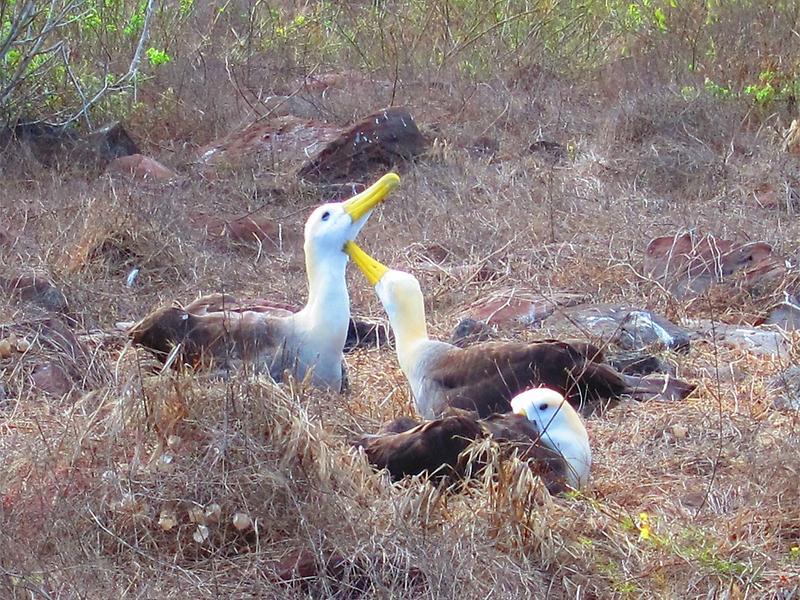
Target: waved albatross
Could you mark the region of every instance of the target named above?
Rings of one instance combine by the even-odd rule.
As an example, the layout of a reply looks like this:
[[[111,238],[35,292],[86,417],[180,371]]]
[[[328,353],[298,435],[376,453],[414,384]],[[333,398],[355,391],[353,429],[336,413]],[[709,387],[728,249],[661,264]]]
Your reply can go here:
[[[478,419],[474,414],[467,411],[449,409],[446,416],[419,424],[413,419],[401,418],[384,426],[381,432],[362,436],[355,444],[363,448],[370,463],[380,469],[387,469],[394,480],[427,472],[434,477],[464,477],[470,456],[466,451],[474,440],[490,437],[501,445],[505,453],[516,451],[543,479],[551,493],[559,493],[571,489],[581,489],[587,486],[591,464],[591,452],[588,435],[581,418],[557,391],[546,388],[534,388],[516,396],[511,401],[512,413],[492,415],[485,419]],[[473,472],[481,467],[479,457],[478,464],[471,464]]]
[[[476,412],[481,417],[512,411],[510,401],[515,395],[530,388],[544,386],[557,390],[566,397],[573,406],[589,414],[626,394],[638,399],[657,396],[668,391],[672,396],[686,397],[695,387],[676,380],[654,380],[622,374],[590,355],[591,344],[576,346],[565,342],[550,340],[530,342],[485,342],[463,348],[428,338],[423,295],[418,280],[409,273],[388,268],[367,254],[354,241],[348,241],[344,248],[374,288],[387,314],[394,334],[398,362],[411,387],[417,413],[425,419],[438,418],[449,406]]]
[[[158,309],[128,329],[134,342],[153,351],[164,360],[168,359],[198,367],[211,367],[223,371],[240,362],[259,372],[268,372],[278,382],[287,369],[300,379],[308,377],[315,387],[341,390],[343,382],[343,351],[350,324],[350,304],[345,275],[348,258],[342,246],[357,235],[366,222],[371,212],[400,181],[396,174],[390,172],[366,190],[344,202],[323,204],[313,211],[306,222],[304,232],[304,250],[309,292],[306,305],[296,314],[281,309],[261,311],[225,309],[224,296],[214,295],[196,300],[186,308],[171,306]]]

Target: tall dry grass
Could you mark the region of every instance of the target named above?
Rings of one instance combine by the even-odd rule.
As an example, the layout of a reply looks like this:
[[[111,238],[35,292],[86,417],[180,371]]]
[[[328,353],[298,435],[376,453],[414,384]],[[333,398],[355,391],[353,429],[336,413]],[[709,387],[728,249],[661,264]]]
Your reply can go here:
[[[31,269],[47,273],[63,291],[87,354],[69,358],[28,325],[43,316],[37,308],[0,297],[0,325],[34,340],[30,353],[0,360],[0,383],[4,391],[0,424],[0,587],[7,598],[349,597],[508,598],[793,598],[800,584],[800,511],[797,494],[798,413],[774,408],[767,382],[797,360],[796,338],[789,336],[790,355],[770,359],[701,341],[686,356],[667,355],[682,377],[698,382],[698,392],[684,404],[624,404],[587,422],[595,458],[591,487],[582,495],[554,499],[517,464],[498,464],[458,493],[415,481],[394,484],[370,470],[348,441],[411,409],[409,391],[389,347],[349,354],[351,390],[343,397],[236,375],[227,381],[157,373],[151,360],[128,347],[113,324],[138,318],[157,305],[218,290],[300,304],[306,291],[300,243],[280,247],[215,240],[193,222],[194,214],[243,214],[255,210],[296,232],[324,193],[295,181],[297,157],[232,165],[215,177],[195,165],[197,148],[266,113],[265,96],[294,93],[313,102],[320,118],[340,125],[389,103],[408,105],[435,145],[364,229],[360,242],[384,262],[414,272],[423,282],[431,333],[446,339],[468,304],[504,286],[585,293],[598,302],[629,302],[681,319],[750,315],[781,295],[779,290],[716,291],[691,302],[678,301],[640,270],[643,249],[650,238],[687,227],[741,240],[766,240],[793,263],[799,234],[793,201],[798,182],[796,158],[781,152],[780,131],[794,115],[790,95],[764,107],[740,91],[768,67],[787,75],[796,44],[790,5],[725,5],[709,16],[706,3],[683,4],[667,14],[669,31],[620,29],[620,15],[585,13],[565,2],[533,6],[544,18],[491,26],[486,7],[454,2],[386,2],[376,8],[362,3],[285,4],[270,18],[262,4],[232,3],[222,15],[203,5],[171,32],[157,21],[152,44],[165,46],[174,59],[141,83],[139,101],[121,113],[143,149],[181,172],[175,183],[139,183],[87,176],[78,169],[46,170],[25,157],[2,155],[0,277]],[[87,374],[65,398],[48,395],[33,385],[35,364],[55,360]],[[326,574],[312,582],[277,583],[281,560],[303,549]],[[348,276],[354,312],[383,316],[372,291],[355,271]],[[298,77],[357,70],[363,78],[319,93]],[[562,143],[567,157],[560,163],[527,149],[540,138]],[[499,143],[494,158],[469,151],[481,136]],[[288,38],[277,33],[300,14],[313,23]],[[518,329],[503,335],[524,340],[563,332]],[[721,98],[704,87],[706,77],[739,93]],[[485,265],[495,270],[491,279],[472,277],[463,265]],[[239,532],[232,520],[244,513],[255,525]],[[134,266],[142,269],[132,288],[124,283]],[[442,268],[429,268],[436,254],[448,253]],[[522,9],[514,2],[502,4],[511,16]]]

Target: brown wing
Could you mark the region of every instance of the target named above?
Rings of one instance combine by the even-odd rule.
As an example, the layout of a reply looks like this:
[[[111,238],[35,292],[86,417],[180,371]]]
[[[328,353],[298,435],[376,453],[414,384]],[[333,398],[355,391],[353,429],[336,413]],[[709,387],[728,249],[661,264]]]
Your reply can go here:
[[[214,293],[200,297],[183,307],[186,312],[197,315],[201,315],[224,311],[241,313],[248,312],[265,313],[275,316],[281,317],[293,314],[297,309],[285,304],[264,299],[255,299],[244,301],[240,301],[230,294]]]
[[[540,438],[540,433],[534,423],[523,416],[511,413],[499,415],[492,415],[480,422],[486,430],[500,446],[505,456],[509,456],[515,451],[520,459],[527,462],[532,470],[542,478],[551,494],[557,494],[569,490],[567,477],[569,465],[560,452],[546,445]]]
[[[409,475],[417,475],[426,471],[439,477],[463,476],[465,463],[459,456],[473,441],[484,434],[476,419],[465,416],[455,416],[427,422],[402,433],[390,433],[364,436],[355,443],[363,447],[370,463],[380,469],[387,469],[395,481]]]
[[[178,307],[164,307],[155,311],[129,329],[133,342],[152,351],[163,362],[177,344],[181,344],[180,350],[176,364],[188,364],[196,367],[213,365],[222,368],[229,366],[233,360],[252,361],[260,360],[268,362],[270,356],[275,356],[281,340],[276,321],[266,314],[248,312],[214,312],[194,314]]]
[[[430,378],[441,394],[443,404],[439,409],[440,413],[447,405],[475,411],[482,417],[511,411],[510,400],[519,393],[532,387],[545,386],[558,390],[575,406],[581,406],[585,403],[592,404],[605,399],[616,398],[626,390],[625,381],[609,366],[589,360],[583,354],[566,342],[547,342],[519,343],[490,342],[461,349],[455,348],[441,357],[431,369]]]

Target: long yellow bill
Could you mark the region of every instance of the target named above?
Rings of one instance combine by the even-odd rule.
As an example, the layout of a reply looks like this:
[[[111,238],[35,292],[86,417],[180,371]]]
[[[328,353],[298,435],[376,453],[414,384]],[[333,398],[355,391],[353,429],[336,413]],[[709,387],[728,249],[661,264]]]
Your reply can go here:
[[[389,268],[374,259],[363,250],[353,241],[349,241],[345,243],[343,250],[354,262],[362,272],[373,287],[378,283],[385,273],[389,271]]]
[[[354,223],[358,221],[371,210],[377,206],[389,193],[393,189],[397,186],[400,181],[399,175],[392,173],[388,173],[364,191],[344,202],[343,207],[345,211],[351,218]]]

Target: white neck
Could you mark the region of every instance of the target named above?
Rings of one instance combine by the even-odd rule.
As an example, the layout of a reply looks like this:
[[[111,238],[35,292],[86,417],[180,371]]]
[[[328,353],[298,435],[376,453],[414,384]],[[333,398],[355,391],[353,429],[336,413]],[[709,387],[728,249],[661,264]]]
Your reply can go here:
[[[420,357],[420,353],[425,342],[429,341],[425,319],[424,306],[418,311],[408,310],[389,315],[390,321],[395,337],[396,352],[399,364],[406,377],[410,380]]]
[[[314,364],[315,375],[325,379],[337,375],[341,378],[341,368],[342,354],[349,326],[350,312],[350,305],[345,276],[348,257],[342,252],[330,254],[318,252],[310,245],[306,243],[306,267],[309,291],[308,300],[303,309],[294,315],[293,319],[304,345],[298,350],[309,365]]]
[[[547,443],[554,445],[567,461],[571,468],[569,475],[571,480],[571,485],[576,488],[582,488],[587,484],[591,465],[591,451],[587,435],[583,432],[577,432],[567,428],[557,428],[549,427],[544,434],[544,438]]]

